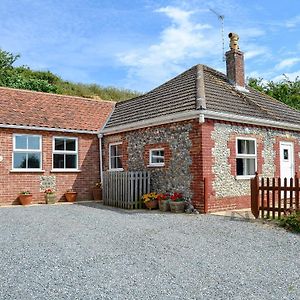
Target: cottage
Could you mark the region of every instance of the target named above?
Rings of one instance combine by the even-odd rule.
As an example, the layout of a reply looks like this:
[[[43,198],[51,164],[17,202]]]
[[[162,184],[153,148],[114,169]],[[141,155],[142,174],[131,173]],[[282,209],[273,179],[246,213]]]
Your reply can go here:
[[[99,140],[98,136],[100,131],[114,107],[114,102],[90,100],[78,97],[49,94],[37,92],[5,88],[0,88],[0,204],[11,204],[18,203],[17,199],[20,191],[29,190],[33,193],[34,202],[44,201],[43,191],[49,187],[55,189],[58,198],[62,199],[63,195],[67,190],[72,189],[78,192],[78,199],[91,200],[91,192],[95,182],[100,180]]]
[[[226,54],[227,75],[225,75],[205,65],[197,65],[142,96],[116,104],[114,111],[102,132],[103,136],[103,162],[104,170],[117,171],[127,170],[132,171],[150,170],[152,175],[152,190],[160,192],[173,191],[181,191],[191,198],[195,206],[202,212],[250,207],[250,179],[257,172],[264,176],[272,176],[293,177],[300,166],[300,112],[295,110],[276,100],[257,91],[246,85],[244,71],[244,57],[238,46],[238,35],[228,34],[231,40],[230,49]]]

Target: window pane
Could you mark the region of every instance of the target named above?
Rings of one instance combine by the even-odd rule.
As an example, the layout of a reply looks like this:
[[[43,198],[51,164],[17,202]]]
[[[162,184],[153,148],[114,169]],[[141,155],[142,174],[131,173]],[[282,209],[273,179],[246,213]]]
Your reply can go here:
[[[15,136],[15,148],[18,149],[27,149],[27,136]]]
[[[247,154],[255,154],[255,142],[253,140],[249,140],[245,142],[247,142]]]
[[[63,169],[64,167],[64,154],[54,154],[54,160],[53,164],[55,169]]]
[[[75,169],[77,168],[76,164],[76,160],[77,156],[75,155],[66,155],[66,168],[69,169],[67,168]]]
[[[241,158],[237,158],[236,163],[236,167],[237,175],[255,175],[255,160],[254,158],[246,159]]]
[[[116,157],[116,168],[122,168],[122,164],[121,157]]]
[[[28,136],[28,149],[39,150],[40,148],[40,137],[38,136]]]
[[[245,140],[238,140],[238,154],[246,154]]]
[[[25,153],[20,152],[18,153],[14,153],[14,166],[13,166],[15,169],[20,168],[26,168],[26,162],[27,154]]]
[[[116,147],[118,147],[116,145],[112,145],[110,149],[111,158],[112,157],[113,157],[117,155],[117,151],[116,153],[117,149]]]
[[[74,139],[66,139],[66,150],[71,151],[76,151],[76,140]]]
[[[247,172],[248,174],[246,175],[255,175],[255,159],[248,159],[246,160],[247,166]]]
[[[40,153],[28,153],[28,168],[34,168],[38,169],[42,166],[40,166],[41,160]]]
[[[65,140],[66,139],[60,138],[55,138],[55,150],[65,150],[64,144]]]

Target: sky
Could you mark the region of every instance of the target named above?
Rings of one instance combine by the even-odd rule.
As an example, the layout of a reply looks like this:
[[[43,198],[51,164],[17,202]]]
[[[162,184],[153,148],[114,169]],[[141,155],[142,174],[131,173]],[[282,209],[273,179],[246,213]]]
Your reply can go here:
[[[245,53],[245,64],[246,76],[278,81],[282,79],[284,74],[293,81],[300,73],[300,0],[294,0],[213,0],[166,1],[156,0],[40,0],[0,0],[0,49],[22,55],[17,65],[26,65],[35,70],[50,70],[64,79],[75,82],[96,83],[105,86],[112,86],[146,92],[199,63],[207,65],[225,73],[225,63],[223,59],[221,23],[217,15],[224,15],[224,38],[225,52],[229,49],[228,32],[236,32],[240,37],[240,50]]]

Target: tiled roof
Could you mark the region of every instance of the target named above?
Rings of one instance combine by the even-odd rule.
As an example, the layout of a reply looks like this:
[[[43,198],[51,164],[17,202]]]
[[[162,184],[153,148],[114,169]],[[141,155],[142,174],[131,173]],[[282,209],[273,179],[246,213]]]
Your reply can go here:
[[[93,131],[99,131],[104,125],[107,119],[111,113],[115,104],[114,102],[106,101],[101,101],[72,96],[59,95],[46,93],[0,87],[0,124],[11,125],[41,127],[70,130]]]
[[[227,113],[250,117],[260,118],[277,121],[283,121],[295,124],[300,124],[300,112],[286,105],[281,102],[255,90],[250,87],[246,86],[247,92],[240,91],[230,84],[227,78],[224,74],[204,65],[197,65],[188,70],[146,94],[129,100],[117,103],[113,113],[105,128],[111,128],[117,126],[126,125],[134,122],[147,120],[153,118],[172,114],[180,112],[193,111],[197,110],[197,90],[200,84],[204,92],[204,96],[207,110],[211,111]],[[203,78],[199,82],[199,76]],[[202,74],[198,74],[200,69]]]

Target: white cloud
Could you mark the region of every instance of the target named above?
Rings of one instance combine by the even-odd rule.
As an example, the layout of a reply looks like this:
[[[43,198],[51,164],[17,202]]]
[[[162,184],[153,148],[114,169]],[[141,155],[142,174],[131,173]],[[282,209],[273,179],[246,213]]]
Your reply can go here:
[[[283,70],[289,68],[293,66],[299,62],[300,62],[300,58],[296,57],[297,58],[290,58],[282,60],[282,61],[275,66],[275,69],[278,70]]]
[[[300,15],[296,16],[295,17],[288,20],[287,20],[285,24],[287,28],[293,28],[299,25],[300,23]]]
[[[140,87],[143,80],[145,87],[152,86],[160,84],[174,75],[184,70],[184,65],[190,60],[197,59],[209,54],[213,57],[215,55],[220,55],[221,51],[221,47],[216,47],[216,45],[220,46],[220,38],[219,33],[214,31],[210,25],[203,23],[199,23],[193,22],[191,17],[195,11],[185,10],[178,8],[168,6],[155,11],[165,15],[171,20],[171,24],[160,33],[158,43],[142,48],[123,53],[118,56],[121,63],[129,68],[128,82],[129,87],[134,86],[135,82],[139,82]]]
[[[259,56],[263,56],[268,55],[268,48],[263,46],[258,46],[254,44],[250,44],[246,46],[245,57],[247,59],[251,59]]]

